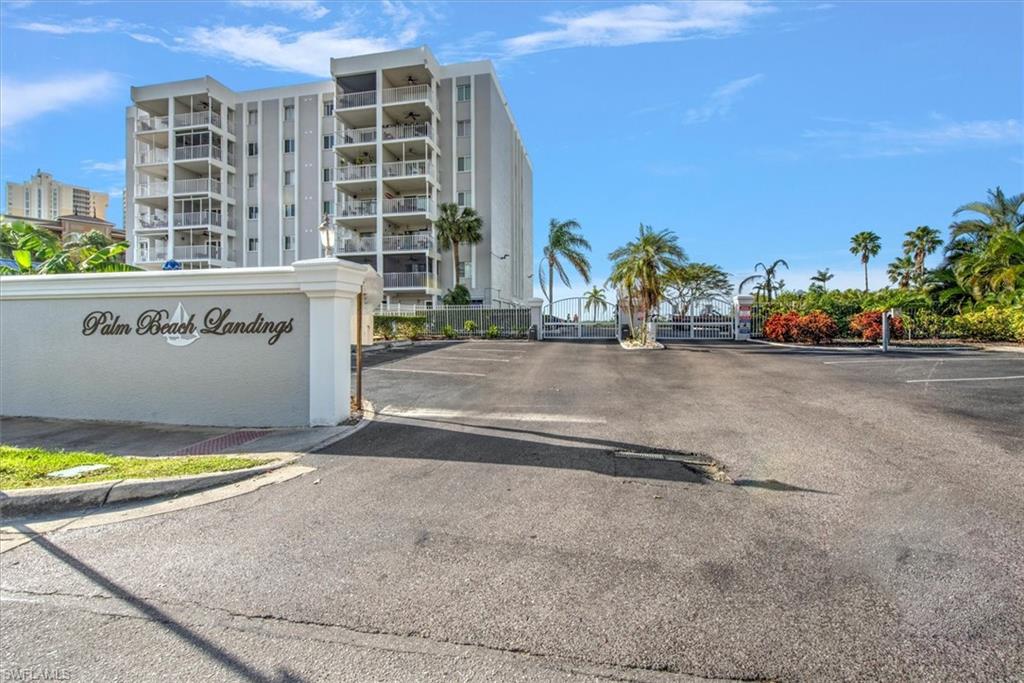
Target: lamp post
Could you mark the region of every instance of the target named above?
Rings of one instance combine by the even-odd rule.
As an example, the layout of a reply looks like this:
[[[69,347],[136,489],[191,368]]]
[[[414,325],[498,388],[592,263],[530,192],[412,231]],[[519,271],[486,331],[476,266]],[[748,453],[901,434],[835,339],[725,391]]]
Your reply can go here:
[[[318,228],[322,253],[322,257],[333,256],[335,243],[335,231],[331,223],[330,217],[325,214]]]

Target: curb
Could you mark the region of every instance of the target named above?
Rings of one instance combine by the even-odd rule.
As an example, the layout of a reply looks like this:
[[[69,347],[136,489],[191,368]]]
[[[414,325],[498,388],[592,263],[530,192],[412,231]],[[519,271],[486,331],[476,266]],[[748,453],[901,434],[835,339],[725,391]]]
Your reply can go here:
[[[238,470],[152,479],[123,479],[41,489],[17,489],[0,491],[0,513],[5,517],[19,517],[41,513],[51,513],[86,508],[98,508],[113,504],[159,497],[170,497],[236,482],[270,472],[295,462],[301,456],[291,455],[263,465]]]
[[[752,343],[797,350],[834,352],[838,353],[845,352],[881,350],[881,346],[876,344],[866,344],[854,346],[843,346],[811,345],[777,342],[760,339],[749,338],[745,341]],[[986,350],[983,346],[966,344],[948,345],[910,345],[890,344],[889,351],[906,352],[923,350],[927,351],[936,350],[950,350],[954,351],[973,350],[977,351]]]

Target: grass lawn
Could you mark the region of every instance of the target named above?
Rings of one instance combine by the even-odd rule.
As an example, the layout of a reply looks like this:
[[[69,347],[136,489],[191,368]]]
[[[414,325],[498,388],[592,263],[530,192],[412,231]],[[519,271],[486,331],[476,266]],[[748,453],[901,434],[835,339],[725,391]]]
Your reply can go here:
[[[139,478],[151,478],[235,470],[266,463],[269,459],[222,456],[198,456],[159,458],[148,458],[112,455],[84,452],[52,451],[36,448],[21,448],[0,444],[0,489],[57,486],[116,479]],[[47,473],[87,464],[108,464],[109,468],[87,473],[71,478],[49,478]]]

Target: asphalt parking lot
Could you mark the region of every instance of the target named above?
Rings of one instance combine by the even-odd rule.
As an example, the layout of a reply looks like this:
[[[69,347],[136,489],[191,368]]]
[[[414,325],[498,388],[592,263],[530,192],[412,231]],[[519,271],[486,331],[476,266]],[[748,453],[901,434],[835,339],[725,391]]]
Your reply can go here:
[[[625,352],[614,345],[502,341],[421,346],[367,355],[366,392],[378,414],[358,433],[305,458],[318,472],[241,497],[182,512],[85,530],[59,532],[1,556],[5,664],[39,663],[37,642],[63,643],[46,649],[45,664],[73,663],[82,678],[128,676],[142,681],[169,675],[267,680],[465,679],[774,680],[1012,680],[1024,677],[1024,378],[1024,355],[949,351],[803,351],[751,344],[679,344],[654,353]]]

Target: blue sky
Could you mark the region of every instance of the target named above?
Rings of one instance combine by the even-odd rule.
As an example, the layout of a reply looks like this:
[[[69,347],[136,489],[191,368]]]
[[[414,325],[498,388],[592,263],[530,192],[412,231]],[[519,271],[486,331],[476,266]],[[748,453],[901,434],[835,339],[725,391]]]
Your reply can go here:
[[[761,2],[648,4],[588,3],[429,3],[231,2],[227,3],[5,2],[1,8],[0,171],[3,180],[25,180],[40,166],[62,180],[119,193],[123,184],[124,114],[131,85],[212,75],[234,89],[264,87],[328,78],[329,57],[428,44],[443,62],[493,58],[534,166],[536,256],[550,217],[578,219],[592,243],[595,280],[605,279],[608,252],[631,237],[640,222],[677,232],[691,259],[717,263],[742,279],[757,261],[788,259],[787,285],[803,287],[815,269],[829,267],[838,275],[832,285],[859,286],[860,264],[847,250],[851,234],[870,229],[882,236],[883,251],[871,271],[872,285],[883,283],[885,263],[898,255],[903,232],[924,224],[946,231],[953,210],[999,184],[1008,192],[1024,191],[1024,40],[1024,6],[1018,2],[902,3]]]

